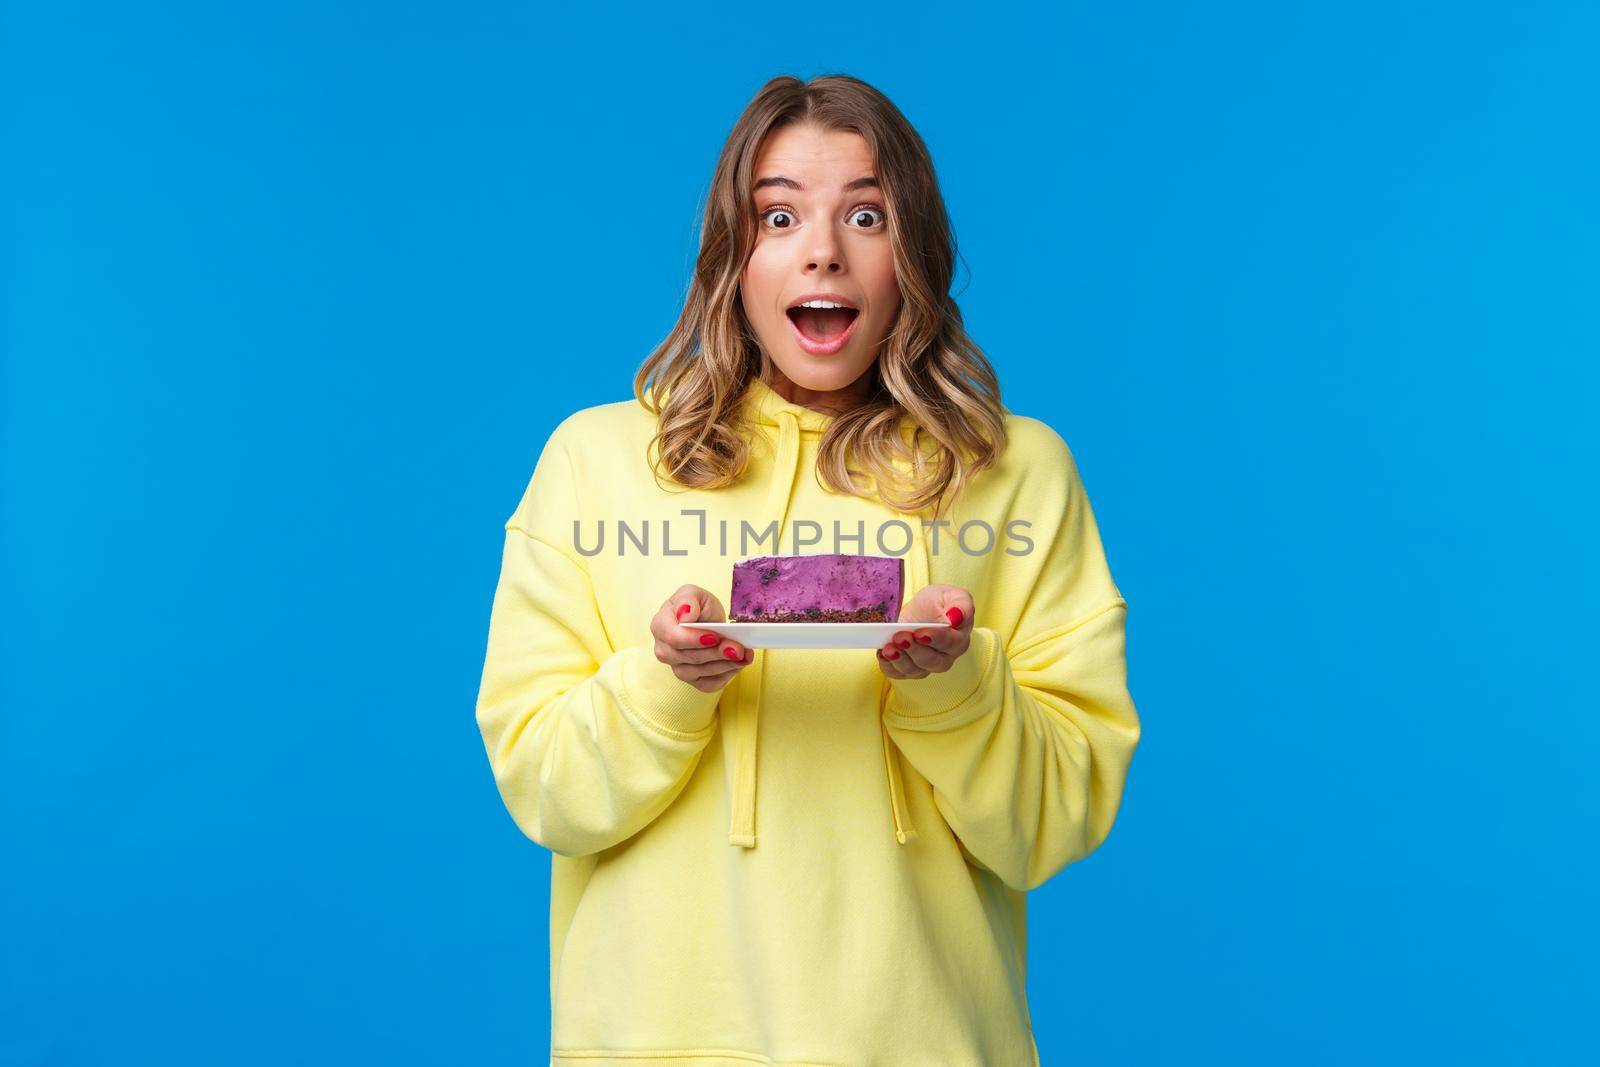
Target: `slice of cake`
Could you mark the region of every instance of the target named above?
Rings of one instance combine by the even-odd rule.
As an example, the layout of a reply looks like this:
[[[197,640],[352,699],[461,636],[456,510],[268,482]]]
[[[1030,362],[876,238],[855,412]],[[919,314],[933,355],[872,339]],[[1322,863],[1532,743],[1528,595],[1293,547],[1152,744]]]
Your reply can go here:
[[[903,594],[904,562],[902,557],[839,554],[754,557],[733,566],[729,622],[896,622]]]

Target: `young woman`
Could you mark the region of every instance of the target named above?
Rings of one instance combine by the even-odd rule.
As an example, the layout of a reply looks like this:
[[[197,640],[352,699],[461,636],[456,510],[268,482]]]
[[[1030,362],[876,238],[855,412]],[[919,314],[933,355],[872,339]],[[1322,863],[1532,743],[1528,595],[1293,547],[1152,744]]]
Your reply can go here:
[[[476,715],[500,793],[517,826],[553,855],[550,923],[551,1063],[921,1065],[1036,1064],[1025,986],[1025,893],[1101,845],[1110,831],[1141,728],[1125,682],[1125,602],[1113,581],[1071,452],[1047,424],[1003,409],[994,372],[966,334],[951,296],[954,244],[927,149],[893,104],[861,80],[829,76],[769,81],[734,125],[715,170],[692,287],[677,327],[638,372],[633,399],[577,411],[551,433],[507,528]],[[895,638],[880,649],[751,650],[694,625],[724,620],[733,564],[750,556],[809,552],[903,556],[908,597]]]

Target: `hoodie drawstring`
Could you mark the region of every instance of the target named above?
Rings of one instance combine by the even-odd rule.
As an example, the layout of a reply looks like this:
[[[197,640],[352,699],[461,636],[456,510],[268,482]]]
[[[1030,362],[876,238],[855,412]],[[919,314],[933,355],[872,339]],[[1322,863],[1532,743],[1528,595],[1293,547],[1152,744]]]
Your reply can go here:
[[[736,726],[733,792],[728,840],[733,845],[752,849],[756,843],[755,813],[759,716],[764,696],[764,656],[756,656],[750,666],[740,672],[733,683],[738,689],[734,703],[734,719]],[[781,554],[789,508],[801,469],[801,420],[766,384],[758,381],[752,385],[757,397],[757,409],[765,423],[776,422],[779,431],[773,473],[760,518],[767,521],[776,518],[779,526],[772,555]],[[893,834],[901,845],[915,837],[905,797],[900,753],[893,743],[883,719],[890,685],[888,677],[880,677],[878,713]],[[930,560],[921,514],[901,517],[913,531],[906,555],[907,592],[913,594],[930,583]]]
[[[911,823],[903,785],[903,771],[899,749],[893,744],[884,716],[891,684],[886,676],[880,680],[878,714],[885,761],[891,812],[896,840],[903,845],[917,834]],[[911,543],[906,554],[906,579],[908,592],[914,594],[930,583],[931,568],[925,533],[922,524],[922,513],[905,518],[912,531]]]
[[[751,664],[738,678],[740,690],[736,705],[737,749],[729,843],[743,847],[754,847],[756,842],[755,813],[757,742],[759,714],[763,691],[765,656],[756,656]],[[762,519],[777,518],[778,528],[773,555],[781,553],[788,508],[800,467],[800,423],[795,413],[781,410],[776,413],[780,432],[772,479],[762,511]]]

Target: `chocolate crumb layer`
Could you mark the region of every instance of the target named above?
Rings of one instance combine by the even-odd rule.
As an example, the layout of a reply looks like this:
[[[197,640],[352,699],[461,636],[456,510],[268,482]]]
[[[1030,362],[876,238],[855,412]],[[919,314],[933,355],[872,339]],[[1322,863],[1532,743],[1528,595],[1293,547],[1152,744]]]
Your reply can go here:
[[[852,611],[829,610],[818,612],[798,613],[790,611],[785,611],[755,616],[736,614],[730,617],[730,622],[781,623],[828,623],[851,622],[886,622],[891,621],[884,610],[860,609]]]

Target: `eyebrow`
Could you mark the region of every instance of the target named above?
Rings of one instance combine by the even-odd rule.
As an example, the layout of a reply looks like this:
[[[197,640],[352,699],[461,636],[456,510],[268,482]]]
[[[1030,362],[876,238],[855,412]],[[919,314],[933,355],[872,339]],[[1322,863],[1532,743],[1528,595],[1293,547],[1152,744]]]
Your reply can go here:
[[[804,188],[802,184],[790,178],[781,176],[773,176],[759,179],[754,184],[752,191],[771,186],[778,186],[803,191]],[[871,176],[864,176],[847,183],[842,188],[842,192],[849,192],[857,189],[871,187],[876,188],[881,186],[876,178]]]

